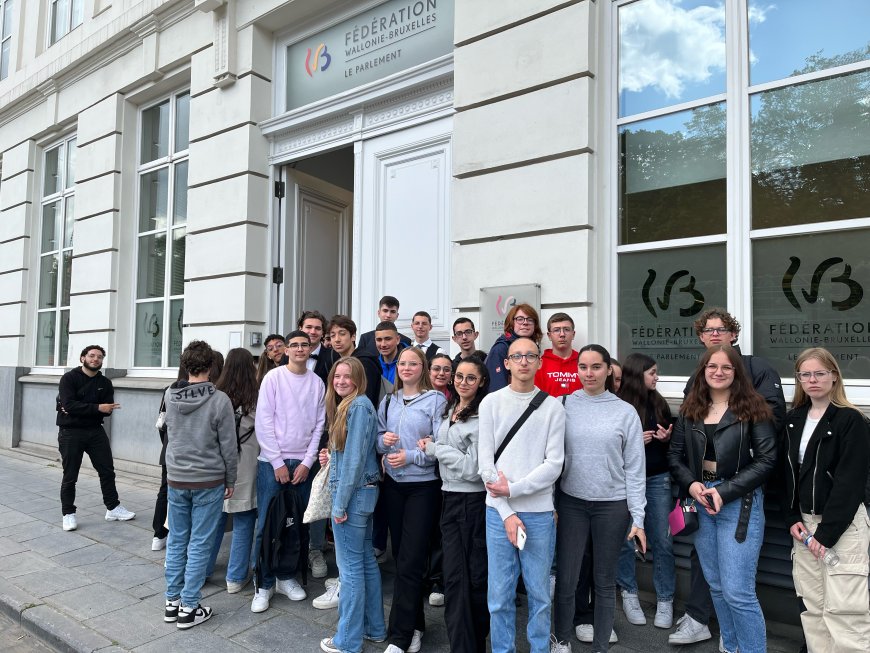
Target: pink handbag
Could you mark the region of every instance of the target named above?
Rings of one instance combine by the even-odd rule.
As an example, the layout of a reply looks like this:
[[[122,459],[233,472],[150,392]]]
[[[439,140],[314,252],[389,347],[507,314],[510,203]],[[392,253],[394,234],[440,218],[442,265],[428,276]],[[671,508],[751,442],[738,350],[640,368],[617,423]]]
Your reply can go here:
[[[678,499],[674,508],[669,514],[668,519],[670,532],[673,536],[680,535],[689,535],[693,533],[697,530],[699,525],[698,520],[697,509],[694,499],[688,498],[686,499]]]

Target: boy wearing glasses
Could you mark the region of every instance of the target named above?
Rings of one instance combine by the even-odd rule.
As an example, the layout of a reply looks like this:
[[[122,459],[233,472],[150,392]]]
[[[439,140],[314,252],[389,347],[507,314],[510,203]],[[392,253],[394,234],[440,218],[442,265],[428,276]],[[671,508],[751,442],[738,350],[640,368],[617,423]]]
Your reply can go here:
[[[677,629],[669,637],[669,643],[681,645],[703,641],[712,637],[708,625],[713,608],[709,587],[704,576],[694,547],[691,554],[691,580],[690,593],[686,602],[686,612],[678,621]],[[780,376],[766,360],[760,357],[741,354],[741,359],[756,391],[765,399],[772,409],[774,426],[777,434],[783,423],[786,411]],[[740,324],[728,311],[720,307],[713,307],[703,312],[694,323],[695,332],[706,349],[718,345],[729,344],[740,354],[739,347],[736,343],[740,332]],[[689,379],[683,391],[686,396],[694,383],[694,373]]]
[[[550,317],[547,323],[547,333],[553,347],[544,351],[541,360],[541,366],[535,377],[535,386],[554,397],[559,397],[570,394],[583,387],[578,371],[579,353],[571,348],[575,334],[575,326],[573,320],[568,314],[560,312]]]
[[[466,317],[458,317],[453,324],[453,340],[461,350],[459,352],[453,360],[453,370],[457,369],[460,362],[472,355],[476,352],[475,342],[479,335],[472,320]],[[480,360],[485,361],[485,357]]]
[[[325,425],[325,387],[320,378],[306,367],[311,346],[309,335],[298,329],[288,334],[286,348],[288,363],[267,373],[260,387],[255,424],[256,435],[260,448],[257,475],[257,493],[258,517],[255,550],[259,552],[263,529],[270,502],[283,486],[289,483],[295,486],[304,506],[308,503],[311,480],[309,472],[317,457],[319,441]],[[306,593],[295,579],[295,574],[287,579],[264,576],[263,581],[254,596],[251,608],[252,612],[262,612],[268,609],[270,599],[276,590],[294,601],[305,600]],[[306,564],[304,557],[300,555],[300,564]]]

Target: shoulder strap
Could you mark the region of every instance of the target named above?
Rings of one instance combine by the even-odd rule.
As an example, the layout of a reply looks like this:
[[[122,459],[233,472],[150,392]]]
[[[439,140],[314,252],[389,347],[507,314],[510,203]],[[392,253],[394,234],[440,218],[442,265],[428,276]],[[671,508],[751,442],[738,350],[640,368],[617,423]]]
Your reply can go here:
[[[388,394],[387,396],[386,394],[385,407],[385,411],[384,420],[386,426],[388,415],[389,407],[392,395],[393,394]]]
[[[493,463],[495,464],[504,450],[525,422],[530,416],[544,401],[549,396],[546,392],[539,390],[527,407],[507,434],[495,453]]]
[[[568,395],[562,395],[561,400],[562,405],[565,406],[566,404],[566,400]]]

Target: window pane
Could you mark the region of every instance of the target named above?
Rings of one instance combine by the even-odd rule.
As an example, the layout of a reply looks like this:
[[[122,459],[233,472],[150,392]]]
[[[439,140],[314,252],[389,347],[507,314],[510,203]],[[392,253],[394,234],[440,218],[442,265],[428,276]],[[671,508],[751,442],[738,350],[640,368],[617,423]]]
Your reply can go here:
[[[57,255],[48,255],[40,258],[39,297],[39,301],[38,308],[52,308],[56,307],[57,297],[58,270],[58,259]]]
[[[179,228],[172,231],[172,258],[171,283],[170,294],[174,296],[184,294],[184,279],[186,248],[186,242],[185,235],[186,229]]]
[[[57,221],[60,208],[60,201],[43,205],[42,210],[43,217],[42,221],[41,244],[41,252],[49,252],[58,249],[57,236]]]
[[[838,361],[846,379],[870,378],[870,359],[866,356],[870,341],[870,267],[867,263],[867,253],[870,248],[870,230],[865,229],[835,233],[821,233],[760,240],[753,242],[753,353],[766,357],[784,378],[793,378],[795,357],[805,348],[818,346],[828,348]]]
[[[71,248],[73,244],[74,224],[74,196],[70,196],[65,200],[64,219],[64,231],[63,248]]]
[[[51,366],[55,365],[54,354],[55,332],[55,327],[56,313],[52,311],[38,313],[37,319],[37,340],[36,365],[42,365]]]
[[[72,12],[71,29],[83,23],[84,5],[84,0],[72,0]]]
[[[62,274],[61,299],[60,307],[68,307],[70,303],[71,270],[72,264],[72,250],[67,250],[62,253]]]
[[[142,118],[141,163],[146,163],[167,156],[169,152],[169,100],[143,111]]]
[[[48,196],[61,191],[63,187],[63,183],[62,176],[64,168],[64,152],[63,147],[57,147],[50,150],[45,153],[44,183],[43,190],[43,195]]]
[[[65,188],[73,188],[75,181],[75,167],[77,151],[76,139],[73,139],[67,143],[67,158],[66,175]]]
[[[137,298],[142,299],[147,298],[164,297],[166,290],[165,285],[166,263],[166,237],[165,233],[139,237],[139,250],[137,284]]]
[[[11,39],[7,39],[0,44],[0,79],[5,79],[8,75],[9,63],[10,55]]]
[[[642,352],[657,360],[660,375],[689,375],[695,370],[698,357],[703,349],[694,331],[692,323],[705,308],[727,305],[725,244],[717,244],[677,249],[623,254],[619,254],[619,303],[618,356],[623,357],[632,352]]]
[[[724,93],[726,80],[725,5],[724,0],[643,0],[621,6],[618,11],[619,34],[618,38],[619,58],[619,117],[630,115]]]
[[[865,0],[825,0],[823,12],[817,0],[791,0],[787,3],[775,3],[770,0],[749,0],[748,7],[750,52],[749,57],[751,84],[757,84],[864,60],[870,58],[870,4]]]
[[[169,353],[168,366],[173,367],[177,367],[180,363],[180,357],[182,350],[183,318],[183,299],[177,299],[170,302],[170,316]]]
[[[140,180],[139,232],[145,232],[166,228],[168,196],[168,168],[166,167],[141,175]]]
[[[620,167],[619,207],[620,245],[676,238],[724,233],[726,229],[726,120],[724,102],[630,124],[619,129]]]
[[[868,99],[870,95],[870,70],[769,91],[751,95],[752,226],[757,229],[870,216],[870,130],[868,126]]]
[[[174,206],[173,213],[174,213],[173,224],[177,224],[186,222],[187,215],[188,167],[188,161],[183,161],[175,166],[174,190],[173,205]]]
[[[69,320],[70,310],[62,310],[60,313],[59,351],[58,362],[56,363],[60,366],[66,366],[67,362],[69,341]]]
[[[2,23],[3,27],[2,32],[2,38],[5,38],[11,35],[12,27],[12,12],[14,0],[6,0],[3,6],[3,10]]]
[[[160,367],[162,363],[163,315],[163,301],[140,303],[136,305],[136,313],[134,351],[134,367]]]
[[[175,152],[180,152],[188,149],[189,145],[189,127],[190,105],[190,98],[189,93],[176,97],[175,147]]]
[[[68,32],[69,0],[55,0],[52,10],[52,43],[56,42]]]

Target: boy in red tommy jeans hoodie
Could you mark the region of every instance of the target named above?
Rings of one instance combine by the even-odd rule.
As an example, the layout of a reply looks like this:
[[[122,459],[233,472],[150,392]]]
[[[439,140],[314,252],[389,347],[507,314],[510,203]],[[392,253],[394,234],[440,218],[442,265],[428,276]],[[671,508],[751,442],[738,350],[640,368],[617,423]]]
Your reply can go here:
[[[573,319],[567,313],[556,313],[547,321],[547,334],[554,348],[545,350],[542,356],[542,364],[535,376],[535,386],[553,396],[558,397],[569,394],[582,388],[578,370],[578,352],[572,349],[575,330]]]

